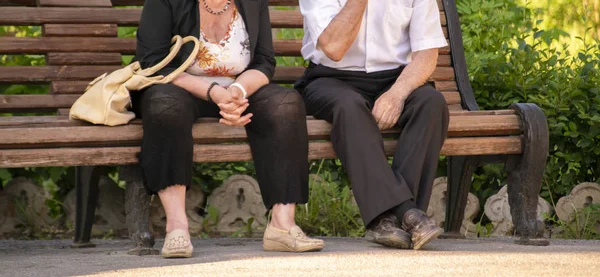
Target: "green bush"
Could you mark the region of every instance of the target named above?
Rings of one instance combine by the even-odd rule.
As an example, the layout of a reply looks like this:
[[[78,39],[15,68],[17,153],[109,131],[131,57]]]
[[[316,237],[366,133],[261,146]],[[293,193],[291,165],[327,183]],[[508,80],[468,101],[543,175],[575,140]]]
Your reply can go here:
[[[309,200],[307,204],[297,205],[296,210],[296,222],[308,234],[314,236],[331,236],[354,237],[363,237],[365,230],[358,207],[355,203],[353,195],[348,185],[347,176],[338,170],[341,168],[339,160],[322,160],[318,163],[313,163],[311,170],[317,177],[311,177],[309,185]]]
[[[556,227],[553,231],[553,237],[564,239],[575,239],[596,240],[600,240],[600,232],[597,226],[600,226],[600,204],[596,203],[597,204],[591,204],[581,209],[576,209],[573,215],[573,221],[569,223],[566,223],[558,219],[556,215],[548,216],[546,220],[551,223]]]
[[[557,29],[543,30],[536,27],[542,22],[537,19],[537,12],[509,1],[488,1],[462,0],[457,4],[461,16],[467,62],[474,92],[481,109],[503,109],[515,102],[531,102],[540,106],[548,118],[550,133],[550,153],[545,174],[545,186],[542,196],[549,200],[552,196],[557,197],[567,194],[576,184],[586,181],[598,181],[599,174],[600,132],[598,125],[600,121],[599,107],[600,103],[600,73],[599,69],[600,51],[600,44],[597,39],[587,44],[577,53],[569,53],[568,44],[573,42],[566,33]],[[497,166],[488,166],[478,171],[474,181],[474,190],[481,195],[480,189],[485,191],[496,190],[504,180],[504,172]],[[590,39],[576,37],[577,41],[585,42]]]

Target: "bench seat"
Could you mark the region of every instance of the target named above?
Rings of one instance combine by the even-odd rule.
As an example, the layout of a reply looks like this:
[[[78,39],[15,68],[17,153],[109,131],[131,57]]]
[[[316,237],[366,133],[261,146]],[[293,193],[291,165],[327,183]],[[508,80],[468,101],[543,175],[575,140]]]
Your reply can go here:
[[[0,167],[6,168],[13,167],[57,166],[123,165],[136,163],[143,132],[140,119],[127,125],[112,127],[96,126],[75,120],[70,120],[65,116],[47,116],[33,117],[0,117]],[[451,112],[448,138],[442,150],[442,155],[476,155],[521,154],[521,128],[518,116],[511,110],[488,112]],[[245,129],[241,127],[229,127],[218,123],[216,119],[201,119],[193,126],[193,134],[196,145],[194,151],[194,161],[201,162],[243,161],[252,160],[249,146],[245,143],[247,139]],[[308,117],[307,122],[309,134],[309,159],[336,158],[331,145],[328,141],[331,125],[324,121]],[[389,139],[384,142],[385,153],[393,155],[397,140]],[[399,128],[382,132],[383,138],[394,138],[400,134]]]

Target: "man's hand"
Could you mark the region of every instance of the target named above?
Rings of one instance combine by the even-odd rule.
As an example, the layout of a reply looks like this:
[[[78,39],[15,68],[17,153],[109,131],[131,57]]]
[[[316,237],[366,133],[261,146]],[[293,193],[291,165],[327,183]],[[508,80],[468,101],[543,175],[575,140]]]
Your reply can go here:
[[[383,130],[389,129],[395,126],[399,119],[403,109],[406,98],[402,92],[392,87],[392,88],[380,96],[376,101],[372,112],[377,122],[380,129]]]
[[[242,115],[244,111],[248,108],[249,104],[247,99],[243,99],[241,91],[234,87],[227,89],[217,86],[215,86],[211,92],[213,96],[213,101],[217,104],[220,109],[220,114],[223,118],[219,120],[219,123],[230,126],[244,126],[251,122],[251,118],[254,114],[249,113],[243,116]]]
[[[436,67],[438,53],[438,49],[428,49],[412,53],[412,62],[408,64],[394,84],[391,89],[386,92],[376,101],[372,112],[381,130],[389,129],[397,123],[404,107],[404,103],[409,95],[416,89],[426,83],[427,79],[432,75]]]

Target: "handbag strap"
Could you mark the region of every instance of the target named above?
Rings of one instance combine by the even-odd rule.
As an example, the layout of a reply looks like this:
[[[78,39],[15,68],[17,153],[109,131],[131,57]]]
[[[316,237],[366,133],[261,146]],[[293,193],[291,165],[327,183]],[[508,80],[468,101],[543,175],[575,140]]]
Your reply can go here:
[[[191,54],[185,62],[177,69],[178,73],[174,76],[169,78],[174,78],[183,71],[179,69],[183,67],[185,71],[191,64],[195,58],[199,49],[199,41],[195,37],[191,36],[186,37],[182,39],[180,35],[174,35],[171,41],[173,45],[171,46],[169,54],[160,62],[153,66],[149,68],[138,71],[136,75],[147,77],[154,74],[166,66],[176,57],[182,46],[184,44],[191,41],[195,43],[195,47]],[[175,72],[166,77],[167,78]]]
[[[200,48],[200,44],[197,38],[193,36],[188,36],[182,39],[182,45],[189,42],[194,42],[194,47],[192,51],[186,60],[175,70],[169,74],[162,80],[161,79],[160,83],[168,83],[172,81],[173,79],[186,70],[187,70],[196,59],[197,57],[197,53],[199,52]]]

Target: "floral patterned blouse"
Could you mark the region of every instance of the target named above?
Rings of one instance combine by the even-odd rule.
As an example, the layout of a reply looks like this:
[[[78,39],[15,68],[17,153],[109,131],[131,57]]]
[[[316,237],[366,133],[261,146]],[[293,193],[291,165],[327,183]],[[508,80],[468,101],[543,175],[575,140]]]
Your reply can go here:
[[[200,48],[195,61],[186,71],[187,73],[201,77],[210,82],[217,82],[221,87],[226,87],[235,82],[235,76],[243,72],[247,67],[251,60],[249,37],[243,20],[236,7],[228,29],[223,39],[217,43],[209,40],[201,29],[200,34]]]

